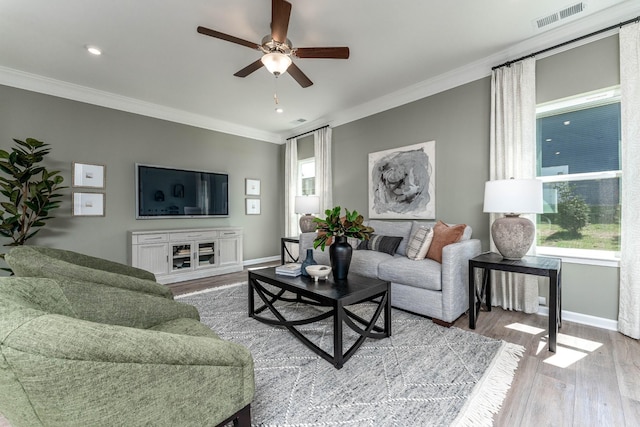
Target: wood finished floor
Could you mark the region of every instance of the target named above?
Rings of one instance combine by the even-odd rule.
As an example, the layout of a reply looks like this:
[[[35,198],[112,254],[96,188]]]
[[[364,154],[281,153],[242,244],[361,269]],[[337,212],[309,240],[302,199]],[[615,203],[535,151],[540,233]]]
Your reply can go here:
[[[494,308],[491,312],[482,312],[477,323],[476,333],[522,345],[527,349],[519,365],[511,388],[499,412],[494,418],[494,426],[520,426],[631,427],[640,426],[640,342],[629,338],[619,333],[564,321],[560,332],[557,354],[549,353],[544,346],[548,318],[540,315],[531,315]],[[229,284],[247,281],[247,268],[242,272],[169,285],[173,293],[177,295]],[[468,330],[468,316],[464,315],[454,323],[459,328]],[[0,427],[10,427],[9,423],[0,417]],[[270,264],[261,264],[249,268],[260,268]]]

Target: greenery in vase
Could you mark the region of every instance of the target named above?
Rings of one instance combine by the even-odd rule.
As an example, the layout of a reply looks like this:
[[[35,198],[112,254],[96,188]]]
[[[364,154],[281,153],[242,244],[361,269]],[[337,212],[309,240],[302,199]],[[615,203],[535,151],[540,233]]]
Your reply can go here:
[[[4,246],[16,246],[23,245],[25,241],[34,236],[45,224],[47,220],[51,219],[50,212],[60,206],[62,194],[57,192],[67,187],[62,186],[64,178],[59,175],[60,171],[49,171],[40,164],[50,151],[47,144],[32,138],[28,138],[24,141],[14,139],[16,146],[12,148],[11,153],[0,149],[0,193],[8,199],[0,203],[0,234],[13,240]]]
[[[318,234],[314,242],[314,248],[320,247],[323,251],[326,245],[330,243],[333,236],[341,236],[357,238],[361,240],[368,240],[374,229],[363,224],[364,220],[363,216],[356,211],[350,211],[345,208],[346,216],[340,217],[341,210],[341,206],[337,206],[332,209],[325,210],[326,219],[316,218],[314,220]]]

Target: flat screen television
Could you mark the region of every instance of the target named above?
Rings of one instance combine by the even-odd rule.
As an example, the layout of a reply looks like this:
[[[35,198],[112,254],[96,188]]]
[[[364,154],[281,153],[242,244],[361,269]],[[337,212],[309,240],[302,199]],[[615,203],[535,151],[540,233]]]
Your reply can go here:
[[[136,164],[136,219],[181,218],[214,217],[225,217],[229,215],[228,204],[228,174],[197,170],[191,170],[152,165]]]

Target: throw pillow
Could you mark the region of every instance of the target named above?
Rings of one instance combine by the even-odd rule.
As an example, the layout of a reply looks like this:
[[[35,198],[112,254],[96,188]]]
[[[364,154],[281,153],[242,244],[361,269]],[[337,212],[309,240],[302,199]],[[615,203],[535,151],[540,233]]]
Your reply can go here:
[[[369,240],[363,240],[359,245],[357,249],[360,250],[372,250],[386,253],[393,256],[402,240],[402,237],[371,234]]]
[[[406,254],[409,259],[416,260],[420,260],[425,258],[433,239],[433,229],[426,227],[419,227],[411,237],[407,245],[407,249]]]
[[[450,226],[439,220],[433,228],[434,232],[433,239],[427,253],[426,258],[432,259],[442,264],[442,251],[443,247],[449,244],[458,242],[462,236],[466,227],[466,224],[461,224]]]

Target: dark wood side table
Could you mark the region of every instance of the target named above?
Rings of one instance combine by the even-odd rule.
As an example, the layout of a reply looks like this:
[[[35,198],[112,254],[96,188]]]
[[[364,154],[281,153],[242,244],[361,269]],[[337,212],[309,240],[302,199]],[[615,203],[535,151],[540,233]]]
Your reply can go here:
[[[469,260],[469,329],[474,329],[484,297],[487,311],[491,311],[491,270],[529,274],[538,276],[549,277],[550,288],[549,307],[549,351],[556,352],[556,348],[558,329],[561,325],[561,273],[562,261],[558,258],[534,256],[526,256],[519,260],[509,260],[496,253],[485,253]],[[484,269],[481,288],[477,288],[475,282],[475,268]]]
[[[299,238],[298,236],[295,236],[291,237],[281,237],[281,264],[285,264],[285,253],[294,261],[292,262],[297,262],[299,261],[300,253],[297,258],[293,256],[292,255],[289,250],[289,249],[286,245],[286,243],[295,243],[299,244]]]

